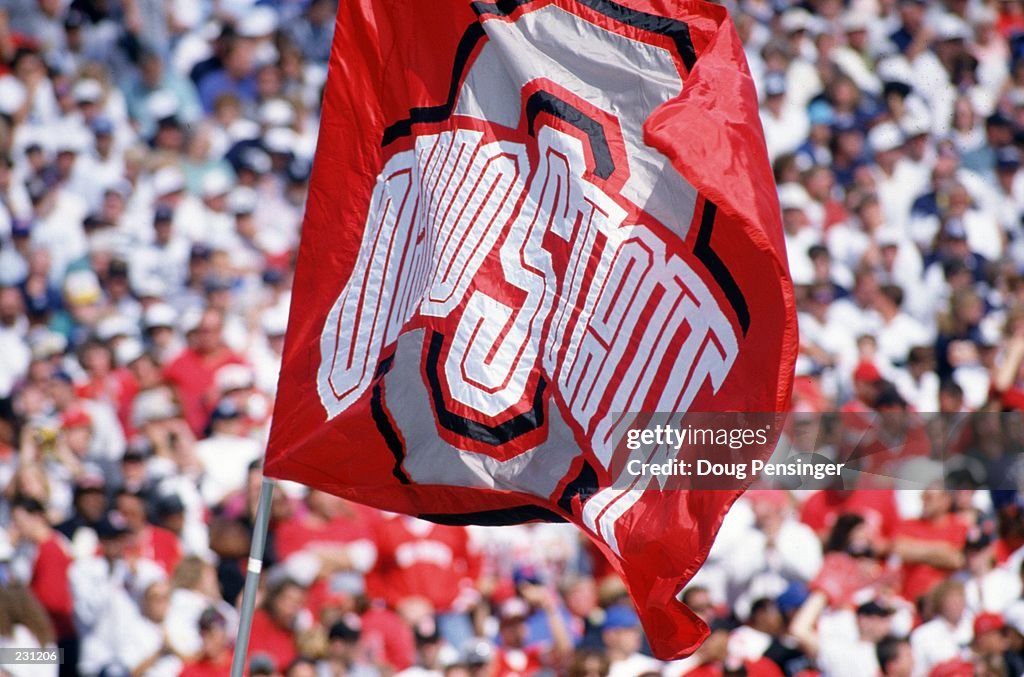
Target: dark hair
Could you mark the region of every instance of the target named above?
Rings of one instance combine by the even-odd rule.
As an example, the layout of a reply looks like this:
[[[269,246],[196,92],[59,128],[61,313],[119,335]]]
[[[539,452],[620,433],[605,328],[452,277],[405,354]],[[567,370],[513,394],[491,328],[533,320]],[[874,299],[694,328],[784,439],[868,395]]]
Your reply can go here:
[[[900,286],[893,284],[886,284],[881,286],[879,290],[881,294],[898,307],[902,306],[904,298],[904,291]]]
[[[774,599],[767,597],[760,597],[751,604],[749,616],[751,620],[758,614],[770,608],[775,605]]]
[[[46,510],[44,505],[36,498],[23,494],[17,494],[11,502],[11,509],[19,508],[31,514],[38,515],[45,515]]]
[[[879,641],[876,647],[876,653],[878,664],[883,675],[887,673],[888,665],[895,660],[896,660],[899,654],[900,646],[907,643],[907,639],[899,637],[889,636]]]
[[[302,590],[306,589],[298,582],[290,577],[285,577],[269,585],[262,606],[266,611],[271,611],[279,598],[286,590],[293,587]]]
[[[846,552],[849,547],[850,537],[854,529],[865,523],[865,519],[860,515],[852,513],[844,513],[837,518],[824,544],[824,552]]]

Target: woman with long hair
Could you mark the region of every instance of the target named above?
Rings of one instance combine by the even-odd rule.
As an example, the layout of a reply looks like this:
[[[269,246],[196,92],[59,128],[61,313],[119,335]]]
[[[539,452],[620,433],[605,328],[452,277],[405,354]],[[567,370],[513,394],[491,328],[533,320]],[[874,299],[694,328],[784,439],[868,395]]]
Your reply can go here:
[[[11,649],[44,649],[56,652],[55,633],[53,626],[44,608],[28,589],[19,584],[0,585],[0,648]],[[30,664],[26,665],[10,664],[4,666],[4,670],[13,677],[55,677],[58,673],[58,664],[56,660],[52,665]]]

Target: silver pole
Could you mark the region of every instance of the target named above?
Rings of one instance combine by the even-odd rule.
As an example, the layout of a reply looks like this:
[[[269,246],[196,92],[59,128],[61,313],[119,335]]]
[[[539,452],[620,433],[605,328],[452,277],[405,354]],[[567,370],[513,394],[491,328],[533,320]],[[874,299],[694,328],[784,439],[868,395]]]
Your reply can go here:
[[[254,614],[256,596],[262,567],[272,501],[275,484],[273,480],[264,477],[262,481],[247,570],[239,621],[238,633],[232,658],[231,677],[243,677],[246,668],[247,652],[250,636],[252,619]]]

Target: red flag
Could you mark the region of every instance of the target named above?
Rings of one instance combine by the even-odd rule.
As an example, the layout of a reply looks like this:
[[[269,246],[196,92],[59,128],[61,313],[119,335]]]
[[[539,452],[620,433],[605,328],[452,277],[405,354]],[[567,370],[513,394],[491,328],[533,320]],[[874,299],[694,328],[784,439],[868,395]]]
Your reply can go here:
[[[670,658],[693,652],[708,629],[674,597],[704,561],[723,516],[741,491],[667,491],[628,474],[614,432],[621,412],[784,411],[788,405],[796,343],[794,307],[784,254],[778,206],[749,75],[736,33],[723,7],[684,0],[502,0],[498,2],[355,0],[341,3],[295,280],[291,316],[266,467],[268,476],[290,479],[381,508],[450,523],[506,524],[538,519],[571,521],[585,530],[624,576],[656,656]]]

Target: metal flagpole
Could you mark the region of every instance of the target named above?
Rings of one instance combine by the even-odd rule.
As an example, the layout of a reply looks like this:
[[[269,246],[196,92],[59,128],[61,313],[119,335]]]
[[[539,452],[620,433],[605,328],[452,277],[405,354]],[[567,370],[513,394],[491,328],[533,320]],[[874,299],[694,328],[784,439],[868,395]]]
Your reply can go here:
[[[245,669],[253,615],[255,610],[255,602],[263,560],[270,514],[270,510],[275,484],[273,480],[263,477],[261,486],[246,575],[237,636],[231,666],[231,677],[243,677]]]

